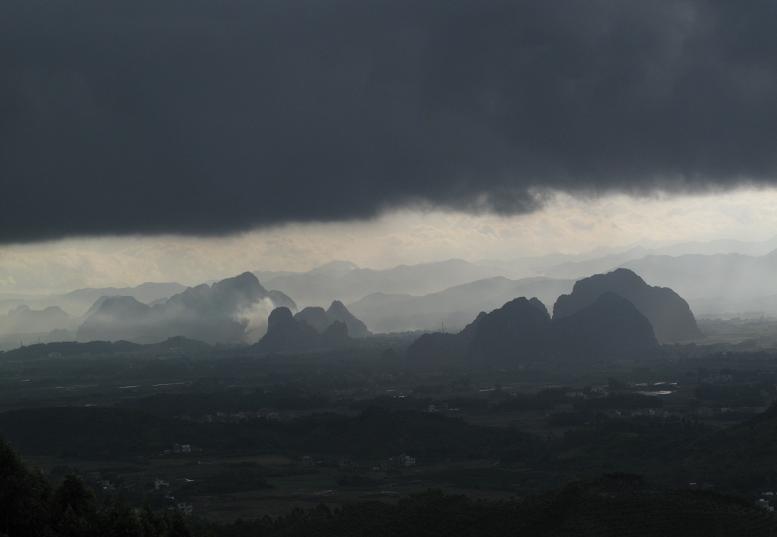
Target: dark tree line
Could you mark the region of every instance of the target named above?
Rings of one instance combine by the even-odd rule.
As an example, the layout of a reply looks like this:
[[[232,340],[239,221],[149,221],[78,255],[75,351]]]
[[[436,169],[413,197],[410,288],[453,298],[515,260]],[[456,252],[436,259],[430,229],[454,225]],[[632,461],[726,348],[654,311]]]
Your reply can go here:
[[[182,517],[176,513],[157,514],[146,508],[133,508],[119,501],[100,502],[89,488],[76,476],[68,476],[55,488],[40,472],[27,468],[13,450],[0,440],[0,536],[5,537],[187,537],[191,535]]]

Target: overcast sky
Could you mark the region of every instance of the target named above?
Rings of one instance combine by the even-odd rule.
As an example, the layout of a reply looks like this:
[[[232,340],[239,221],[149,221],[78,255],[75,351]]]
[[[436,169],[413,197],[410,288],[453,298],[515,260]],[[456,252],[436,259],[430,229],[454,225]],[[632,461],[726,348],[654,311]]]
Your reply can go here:
[[[508,257],[512,252],[578,248],[663,234],[661,222],[624,233],[645,209],[644,197],[660,193],[688,206],[671,209],[698,215],[672,221],[676,237],[767,233],[755,224],[721,228],[717,221],[762,220],[763,196],[753,196],[747,215],[730,216],[725,197],[697,197],[706,192],[777,185],[777,3],[769,1],[680,0],[667,2],[636,0],[228,0],[6,0],[0,3],[0,236],[4,281],[19,281],[18,268],[34,258],[45,267],[30,272],[71,282],[73,269],[57,275],[55,257],[75,266],[82,281],[198,278],[248,265],[301,268],[336,255],[376,266],[446,255]],[[207,267],[175,266],[173,253]],[[580,206],[555,195],[600,199]],[[621,194],[637,195],[636,201],[622,201]],[[80,237],[125,237],[86,241]]]

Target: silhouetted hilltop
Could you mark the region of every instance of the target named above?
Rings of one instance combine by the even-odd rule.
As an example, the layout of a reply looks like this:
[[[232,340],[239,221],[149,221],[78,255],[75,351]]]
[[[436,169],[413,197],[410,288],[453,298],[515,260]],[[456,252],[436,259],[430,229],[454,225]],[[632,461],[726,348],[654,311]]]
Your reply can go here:
[[[346,326],[349,337],[365,337],[371,334],[363,322],[350,313],[341,301],[333,301],[327,310],[320,307],[306,307],[296,314],[295,317],[298,321],[303,321],[316,330],[320,334],[324,333],[328,328],[336,322],[341,322]]]
[[[269,292],[260,284],[258,279],[251,273],[247,272],[243,274],[216,282],[211,286],[204,284],[193,287],[171,297],[167,302],[167,306],[182,306],[186,308],[212,314],[215,312],[230,313],[249,307],[262,300],[269,297]],[[290,299],[281,294],[286,300]]]
[[[237,276],[216,282],[209,288],[212,295],[209,306],[222,306],[226,309],[233,309],[248,306],[267,297],[268,291],[261,285],[259,281],[252,273],[245,272]]]
[[[571,315],[592,304],[602,295],[608,292],[617,294],[631,302],[650,322],[659,341],[665,343],[694,340],[702,337],[688,303],[671,289],[650,286],[635,273],[627,269],[618,269],[610,273],[594,275],[576,282],[571,294],[559,296],[554,307],[554,319],[560,319]]]
[[[122,339],[144,343],[156,342],[175,336],[182,336],[211,343],[224,342],[242,342],[253,339],[262,333],[268,313],[278,305],[295,308],[294,302],[283,293],[267,291],[252,273],[247,272],[240,275],[222,280],[211,285],[204,284],[189,288],[165,301],[150,306],[142,303],[131,297],[104,297],[95,302],[77,333],[78,340],[115,340]]]
[[[314,307],[310,306],[302,309],[294,316],[296,320],[304,322],[319,333],[323,333],[332,322],[326,311],[321,307]]]
[[[457,334],[432,333],[423,335],[408,348],[408,357],[415,361],[449,363],[454,363],[462,360],[493,364],[501,363],[506,364],[531,361],[540,358],[549,352],[552,340],[551,329],[551,320],[544,306],[535,298],[529,300],[521,296],[488,313],[481,312],[474,321]]]
[[[343,323],[347,326],[349,336],[354,337],[365,337],[370,335],[370,332],[364,323],[350,312],[341,301],[335,300],[330,305],[327,311],[327,314],[330,318]]]
[[[609,291],[599,296],[593,303],[566,317],[553,320],[555,343],[564,355],[577,355],[600,356],[610,358],[632,358],[634,353],[638,355],[655,349],[658,343],[650,322],[630,301]]]
[[[317,340],[319,335],[314,328],[305,322],[296,320],[289,309],[285,307],[280,307],[273,310],[268,318],[267,332],[256,345],[257,349],[269,352],[304,349],[312,345]]]
[[[604,293],[593,303],[566,318],[552,320],[543,304],[537,299],[518,298],[489,313],[481,312],[475,320],[457,334],[432,333],[421,336],[408,348],[408,358],[420,362],[454,363],[462,360],[479,364],[512,365],[552,359],[561,360],[588,360],[604,358],[633,358],[657,350],[658,344],[649,321],[627,300],[612,293]]]
[[[344,323],[336,321],[327,325],[321,333],[302,319],[315,315],[309,312],[301,319],[296,318],[287,307],[280,307],[273,310],[268,319],[267,332],[252,348],[261,353],[270,353],[301,352],[337,348],[346,345],[349,340],[347,329]]]
[[[548,352],[549,344],[552,339],[550,317],[545,307],[538,299],[521,297],[513,300],[488,314],[482,313],[459,334],[468,342],[467,349],[469,358],[486,363],[494,363],[531,360]]]

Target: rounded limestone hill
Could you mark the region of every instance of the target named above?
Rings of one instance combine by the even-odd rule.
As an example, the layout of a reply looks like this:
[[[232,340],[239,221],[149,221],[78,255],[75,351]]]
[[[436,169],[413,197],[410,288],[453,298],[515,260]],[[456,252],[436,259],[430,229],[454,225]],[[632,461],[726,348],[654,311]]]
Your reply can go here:
[[[630,270],[621,268],[605,274],[599,274],[577,281],[570,294],[561,295],[555,303],[553,317],[558,320],[569,316],[592,304],[604,293],[613,293],[626,299],[634,305],[649,321],[659,342],[664,343],[671,343],[696,340],[703,336],[698,327],[694,316],[688,304],[683,298],[670,288],[650,286],[638,275]]]
[[[628,300],[612,292],[606,292],[598,297],[593,303],[567,316],[554,319],[554,343],[559,350],[561,355],[579,358],[632,358],[655,350],[659,346],[653,327],[647,318]]]

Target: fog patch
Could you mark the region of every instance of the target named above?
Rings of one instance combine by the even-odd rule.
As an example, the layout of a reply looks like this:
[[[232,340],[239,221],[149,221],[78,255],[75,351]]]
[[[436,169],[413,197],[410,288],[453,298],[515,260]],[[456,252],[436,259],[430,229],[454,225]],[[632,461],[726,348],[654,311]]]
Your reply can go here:
[[[234,320],[243,324],[245,328],[244,340],[247,344],[254,342],[261,338],[267,332],[267,321],[270,314],[275,307],[273,302],[270,298],[265,298],[237,311],[233,316]]]

